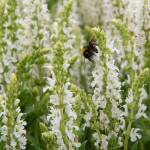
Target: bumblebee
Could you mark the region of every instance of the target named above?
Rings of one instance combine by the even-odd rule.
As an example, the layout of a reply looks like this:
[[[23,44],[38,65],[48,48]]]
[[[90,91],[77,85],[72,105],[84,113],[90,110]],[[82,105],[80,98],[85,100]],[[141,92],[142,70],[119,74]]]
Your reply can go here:
[[[95,47],[98,46],[96,42],[98,41],[93,37],[89,43],[87,44],[89,45],[84,46],[82,50],[82,54],[84,57],[85,58],[89,60],[89,61],[94,63],[94,60],[92,58],[93,55],[95,55],[95,53],[98,53],[98,49]]]

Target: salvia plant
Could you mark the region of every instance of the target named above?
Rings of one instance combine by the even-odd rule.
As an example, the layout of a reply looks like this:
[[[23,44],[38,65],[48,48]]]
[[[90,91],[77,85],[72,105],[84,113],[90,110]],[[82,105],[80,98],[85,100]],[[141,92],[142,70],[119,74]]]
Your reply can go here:
[[[123,150],[149,150],[150,144],[150,40],[150,0],[50,0],[0,0],[0,104],[0,150]]]

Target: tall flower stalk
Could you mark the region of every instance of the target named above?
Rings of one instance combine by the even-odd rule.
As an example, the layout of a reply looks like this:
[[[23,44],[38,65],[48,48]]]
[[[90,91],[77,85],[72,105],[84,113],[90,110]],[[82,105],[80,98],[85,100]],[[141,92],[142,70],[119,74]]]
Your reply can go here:
[[[16,69],[16,64],[18,60],[18,56],[17,49],[15,43],[17,40],[16,31],[17,33],[17,25],[15,21],[17,20],[16,10],[17,6],[17,1],[15,0],[16,1],[7,0],[9,1],[3,0],[0,3],[0,17],[1,15],[0,24],[0,85],[1,83],[0,87],[1,93],[0,91],[1,95],[2,93],[7,91],[7,85],[9,81],[10,76]]]
[[[73,0],[70,0],[65,4],[64,9],[60,14],[57,22],[54,23],[54,31],[55,31],[51,36],[51,44],[53,47],[53,53],[52,62],[53,66],[51,68],[51,77],[45,79],[48,81],[48,85],[44,90],[44,91],[49,90],[53,92],[50,96],[49,104],[52,105],[48,107],[49,111],[49,113],[47,117],[47,122],[48,120],[51,124],[50,129],[51,129],[50,134],[54,134],[56,137],[56,141],[59,149],[72,149],[76,147],[80,147],[81,144],[78,141],[78,137],[76,134],[76,130],[79,130],[79,128],[75,123],[77,116],[76,112],[73,110],[73,106],[75,101],[75,97],[74,99],[73,94],[68,88],[68,87],[71,83],[70,69],[71,69],[73,65],[77,58],[77,56],[71,56],[73,57],[67,59],[67,56],[72,45],[68,44],[69,37],[72,35],[69,35],[70,30],[69,23],[69,18],[71,11]],[[55,41],[55,46],[54,44]]]
[[[116,149],[121,146],[122,146],[122,137],[123,136],[118,133],[123,130],[125,126],[124,113],[121,108],[120,106],[122,102],[121,96],[120,91],[121,93],[121,83],[119,80],[119,75],[117,66],[114,65],[114,61],[112,58],[110,49],[106,47],[107,38],[104,34],[104,31],[102,31],[98,28],[93,28],[93,31],[94,35],[98,42],[99,50],[98,54],[97,54],[95,59],[96,65],[95,63],[95,68],[92,73],[94,78],[93,82],[91,84],[92,87],[96,87],[94,89],[94,93],[92,97],[92,100],[96,107],[96,109],[99,113],[97,115],[97,121],[95,122],[98,126],[99,128],[93,135],[93,137],[97,139],[94,146],[98,146],[100,144],[101,149],[106,149],[112,146],[115,150]],[[99,132],[102,132],[101,137],[99,133]]]
[[[2,107],[0,115],[2,119],[2,122],[0,132],[1,133],[0,140],[0,147],[4,149],[10,150],[11,149],[17,149],[21,150],[22,149],[26,149],[26,140],[27,142],[26,135],[26,131],[25,129],[26,123],[27,122],[22,119],[23,113],[21,113],[21,108],[20,110],[19,104],[20,100],[18,99],[17,98],[17,90],[18,92],[17,85],[17,79],[15,74],[12,74],[10,80],[7,93],[6,92],[6,97],[2,100],[1,101],[1,107]]]

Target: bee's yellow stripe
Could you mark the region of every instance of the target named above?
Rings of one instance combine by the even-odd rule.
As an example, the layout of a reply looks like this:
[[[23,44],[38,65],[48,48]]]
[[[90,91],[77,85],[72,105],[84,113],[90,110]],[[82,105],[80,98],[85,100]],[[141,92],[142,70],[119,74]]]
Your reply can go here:
[[[84,52],[89,48],[85,47],[87,48],[83,48],[81,52],[83,56]]]

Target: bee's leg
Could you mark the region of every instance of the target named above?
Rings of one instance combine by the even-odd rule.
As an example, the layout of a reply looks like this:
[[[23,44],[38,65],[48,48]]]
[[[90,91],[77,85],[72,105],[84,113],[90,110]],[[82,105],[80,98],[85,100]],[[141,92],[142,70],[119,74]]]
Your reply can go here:
[[[95,63],[93,59],[89,58],[88,59],[89,61],[93,63]]]
[[[98,53],[98,51],[96,47],[94,47],[93,51],[96,53]]]

